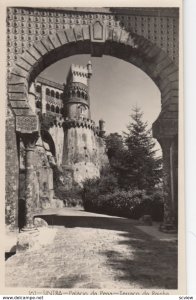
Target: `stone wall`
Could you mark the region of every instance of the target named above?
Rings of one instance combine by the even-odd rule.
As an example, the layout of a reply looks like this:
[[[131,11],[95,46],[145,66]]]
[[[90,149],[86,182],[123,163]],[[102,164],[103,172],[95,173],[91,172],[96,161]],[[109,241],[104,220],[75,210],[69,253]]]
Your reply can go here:
[[[74,179],[77,183],[81,184],[84,179],[88,177],[95,177],[99,176],[99,154],[97,149],[96,138],[94,133],[90,128],[76,127],[77,128],[71,127],[73,128],[65,129],[64,147],[62,164],[72,166]]]
[[[35,149],[33,158],[34,164],[34,168],[32,184],[33,192],[33,212],[36,213],[40,212],[43,209],[50,207],[53,196],[53,170],[50,164],[48,154],[48,150],[44,148],[44,144],[40,137],[37,143]],[[25,149],[23,144],[21,141],[20,146],[20,160],[19,183],[19,221],[20,219],[19,228],[23,227],[23,222],[24,222],[23,218],[25,206],[25,163],[24,165],[25,159]]]
[[[5,212],[6,218],[6,224],[11,226],[13,230],[13,228],[18,226],[18,189],[19,173],[19,169],[17,139],[15,128],[15,118],[12,113],[10,108],[8,107],[7,111],[6,124],[6,162],[5,160],[6,168],[6,176],[5,180],[6,186]]]

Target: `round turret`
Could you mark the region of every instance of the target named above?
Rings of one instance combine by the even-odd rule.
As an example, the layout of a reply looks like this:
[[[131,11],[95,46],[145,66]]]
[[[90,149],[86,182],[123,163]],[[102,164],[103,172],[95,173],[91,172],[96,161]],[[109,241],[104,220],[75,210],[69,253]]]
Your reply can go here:
[[[76,65],[72,64],[69,73],[67,77],[67,84],[65,87],[65,95],[64,108],[65,106],[64,113],[65,111],[64,116],[69,118],[72,119],[78,119],[85,118],[90,119],[90,105],[89,88],[88,83],[89,85],[89,79],[92,74],[92,66],[90,61],[84,68],[84,66]]]

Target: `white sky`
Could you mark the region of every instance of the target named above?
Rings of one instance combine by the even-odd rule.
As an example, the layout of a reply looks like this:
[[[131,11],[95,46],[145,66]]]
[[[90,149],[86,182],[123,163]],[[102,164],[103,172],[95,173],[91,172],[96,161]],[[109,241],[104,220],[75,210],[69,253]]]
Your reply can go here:
[[[90,80],[90,93],[91,117],[98,125],[98,120],[102,118],[105,122],[106,133],[108,134],[114,132],[123,133],[121,132],[126,131],[126,127],[130,120],[131,108],[136,105],[143,111],[143,120],[148,122],[150,128],[161,111],[161,102],[160,91],[148,75],[146,75],[143,71],[131,64],[119,59],[109,56],[104,56],[100,58],[91,57],[90,55],[76,55],[61,60],[44,70],[40,75],[45,78],[60,83],[66,83],[67,74],[72,63],[77,64],[86,65],[90,59],[92,63],[93,74]],[[157,148],[160,148],[157,142]]]

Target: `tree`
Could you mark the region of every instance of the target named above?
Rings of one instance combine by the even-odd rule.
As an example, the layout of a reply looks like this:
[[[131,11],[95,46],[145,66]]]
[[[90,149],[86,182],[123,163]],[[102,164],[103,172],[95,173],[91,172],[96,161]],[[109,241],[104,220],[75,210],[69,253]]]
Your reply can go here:
[[[105,137],[107,153],[109,160],[111,169],[111,173],[112,172],[117,175],[120,173],[121,173],[121,169],[124,168],[122,160],[126,151],[126,150],[123,138],[120,134],[116,133],[112,133]]]
[[[131,114],[132,120],[127,127],[129,133],[124,133],[124,142],[128,150],[124,153],[123,162],[124,168],[121,169],[120,180],[121,185],[125,187],[129,187],[133,188],[144,189],[150,191],[160,182],[161,174],[161,168],[162,160],[156,156],[155,143],[151,135],[151,130],[147,129],[147,122],[143,122],[142,118],[143,114],[139,108],[136,107],[132,109],[133,113]]]

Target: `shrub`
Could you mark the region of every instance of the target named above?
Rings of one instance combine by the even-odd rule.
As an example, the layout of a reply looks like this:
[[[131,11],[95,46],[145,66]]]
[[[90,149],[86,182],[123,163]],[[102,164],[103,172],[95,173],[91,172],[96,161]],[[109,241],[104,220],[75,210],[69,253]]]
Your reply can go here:
[[[100,179],[89,179],[85,181],[82,194],[83,205],[85,210],[93,212],[102,213],[137,219],[146,214],[151,215],[154,221],[162,221],[163,215],[163,210],[162,193],[158,190],[151,194],[146,194],[146,191],[136,190],[120,190],[117,185],[115,177],[110,174],[109,176],[104,176]]]

